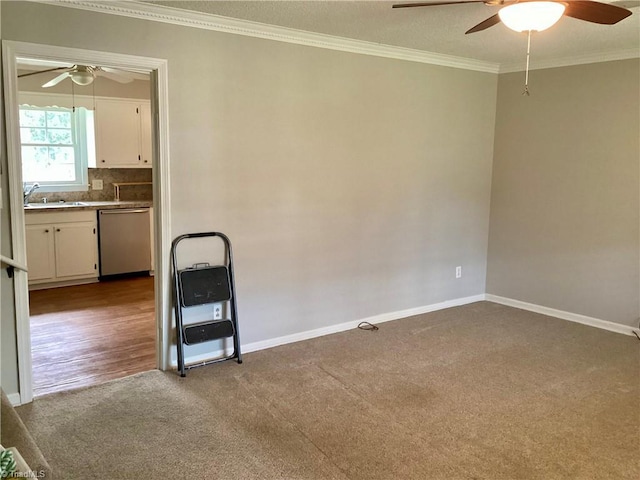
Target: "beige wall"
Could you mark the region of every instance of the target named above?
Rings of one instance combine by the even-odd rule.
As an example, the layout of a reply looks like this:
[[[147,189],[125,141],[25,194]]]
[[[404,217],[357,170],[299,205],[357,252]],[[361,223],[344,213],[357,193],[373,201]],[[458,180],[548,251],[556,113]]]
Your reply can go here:
[[[484,293],[485,289],[492,156],[497,79],[495,75],[327,50],[25,2],[1,2],[3,35],[6,39],[115,52],[168,59],[172,236],[186,232],[216,230],[227,233],[234,243],[240,326],[243,342],[254,342],[381,314]],[[454,279],[456,265],[463,265],[463,279]],[[202,251],[191,247],[189,254],[197,260]]]
[[[638,326],[640,285],[639,281],[640,249],[639,229],[640,97],[639,60],[628,60],[572,67],[533,71],[530,78],[531,97],[521,97],[523,78],[521,73],[500,75],[498,95],[488,263],[487,292],[519,300],[627,325]]]

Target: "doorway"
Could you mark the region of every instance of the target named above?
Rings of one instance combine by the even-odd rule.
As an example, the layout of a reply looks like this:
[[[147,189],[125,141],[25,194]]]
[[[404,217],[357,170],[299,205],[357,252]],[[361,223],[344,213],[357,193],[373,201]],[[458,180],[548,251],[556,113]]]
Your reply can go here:
[[[143,279],[136,287],[141,292],[152,288],[152,299],[144,295],[139,296],[147,302],[141,310],[149,309],[149,303],[153,306],[152,322],[154,329],[152,337],[155,344],[152,364],[152,368],[166,369],[168,365],[167,313],[170,309],[168,292],[169,284],[167,256],[170,244],[168,195],[167,61],[159,59],[17,42],[3,41],[4,81],[5,86],[9,189],[10,193],[10,208],[14,257],[28,266],[23,192],[21,151],[18,109],[17,67],[22,59],[33,59],[45,62],[59,62],[64,64],[97,65],[151,75],[151,122],[153,161],[153,214],[151,224],[155,232],[153,269],[156,276]],[[29,316],[29,275],[19,271],[15,278],[16,331],[17,335],[20,403],[29,403],[33,397],[33,365],[32,346],[38,348],[40,339],[31,336]],[[69,289],[94,289],[101,284],[93,282],[89,284],[63,287]],[[123,311],[105,315],[113,320],[123,315]],[[94,294],[87,290],[79,294],[91,299]],[[65,292],[57,288],[51,294],[58,297]],[[53,328],[60,333],[63,329],[52,322]],[[64,308],[54,302],[53,310]],[[46,297],[45,293],[36,293],[34,297]],[[130,301],[139,301],[134,297],[128,296]],[[123,367],[122,371],[126,372],[128,367]],[[113,294],[122,298],[117,292]]]

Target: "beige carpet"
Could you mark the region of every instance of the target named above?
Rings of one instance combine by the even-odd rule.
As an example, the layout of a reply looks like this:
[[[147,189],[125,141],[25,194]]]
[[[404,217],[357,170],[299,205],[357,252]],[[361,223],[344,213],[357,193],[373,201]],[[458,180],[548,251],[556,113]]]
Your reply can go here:
[[[383,324],[377,332],[355,330],[245,355],[244,365],[229,362],[192,370],[184,380],[173,373],[149,372],[87,389],[47,396],[18,409],[60,479],[339,479],[640,479],[640,343],[638,339],[485,302]]]

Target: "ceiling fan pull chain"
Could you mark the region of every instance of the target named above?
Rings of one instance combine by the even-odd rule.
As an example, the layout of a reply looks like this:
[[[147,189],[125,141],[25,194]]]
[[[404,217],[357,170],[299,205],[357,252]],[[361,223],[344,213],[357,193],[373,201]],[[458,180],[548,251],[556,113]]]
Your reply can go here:
[[[75,113],[75,90],[74,83],[72,80],[71,84],[72,96],[72,112]]]
[[[530,55],[530,51],[531,35],[532,31],[530,29],[528,32],[528,40],[527,51],[526,66],[525,81],[525,85],[524,90],[522,94],[523,95],[529,96],[530,95],[528,87],[529,67]]]

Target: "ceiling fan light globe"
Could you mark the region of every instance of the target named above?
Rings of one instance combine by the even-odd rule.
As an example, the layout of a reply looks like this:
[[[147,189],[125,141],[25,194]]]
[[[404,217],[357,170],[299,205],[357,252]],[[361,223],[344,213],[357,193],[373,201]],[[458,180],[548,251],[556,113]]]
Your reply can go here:
[[[87,71],[78,71],[70,73],[71,80],[78,85],[85,86],[91,84],[94,80],[94,76],[91,72]]]
[[[548,1],[533,1],[527,2],[517,3],[503,7],[498,13],[501,21],[509,28],[517,32],[530,31],[542,31],[547,29],[556,23],[563,15],[566,7],[563,3]]]

